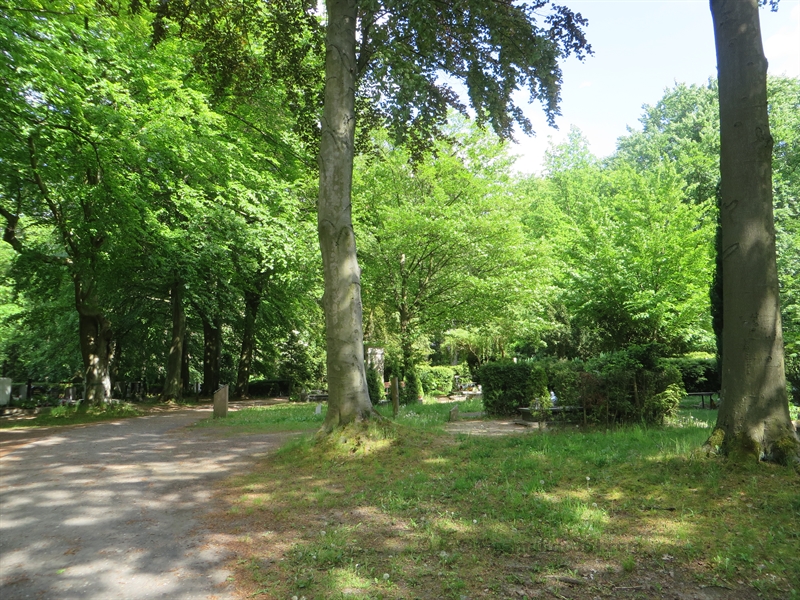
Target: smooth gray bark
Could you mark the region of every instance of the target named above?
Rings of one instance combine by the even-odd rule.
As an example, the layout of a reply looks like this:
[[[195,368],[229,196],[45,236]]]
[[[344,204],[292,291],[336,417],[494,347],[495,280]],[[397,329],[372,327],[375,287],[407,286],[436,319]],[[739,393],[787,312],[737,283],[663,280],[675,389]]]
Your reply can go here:
[[[202,389],[204,396],[210,396],[218,389],[220,382],[220,363],[222,343],[221,332],[221,320],[215,317],[211,319],[201,316],[204,329],[204,358],[203,362],[204,370]]]
[[[255,346],[255,324],[263,292],[263,280],[266,275],[262,273],[257,276],[260,280],[256,290],[245,291],[245,313],[241,348],[238,366],[235,398],[242,398],[247,396],[253,355]]]
[[[711,0],[718,66],[721,134],[721,196],[720,211],[722,235],[721,253],[723,274],[722,402],[716,428],[725,434],[720,446],[727,454],[773,459],[783,462],[797,453],[797,441],[789,416],[784,367],[784,353],[780,312],[772,197],[771,159],[773,142],[768,123],[766,84],[767,63],[762,47],[757,0]]]
[[[83,407],[102,404],[111,398],[111,381],[110,372],[111,360],[114,353],[114,346],[110,321],[103,314],[94,295],[93,286],[84,282],[81,278],[75,275],[73,279],[75,290],[76,309],[79,315],[79,328],[80,346],[84,369],[84,389],[82,401]]]
[[[329,397],[324,429],[329,431],[336,427],[369,415],[373,409],[369,399],[364,362],[360,269],[357,262],[356,247],[351,215],[351,192],[354,152],[356,57],[356,19],[358,2],[354,0],[327,0],[328,21],[326,37],[326,80],[319,159],[320,177],[318,208],[318,231],[324,271],[324,290],[323,305],[326,323],[327,374]]]
[[[183,350],[186,326],[186,317],[183,305],[183,286],[181,282],[175,281],[172,286],[171,294],[172,331],[165,383],[162,395],[162,401],[181,400],[183,388],[181,375],[183,356]]]

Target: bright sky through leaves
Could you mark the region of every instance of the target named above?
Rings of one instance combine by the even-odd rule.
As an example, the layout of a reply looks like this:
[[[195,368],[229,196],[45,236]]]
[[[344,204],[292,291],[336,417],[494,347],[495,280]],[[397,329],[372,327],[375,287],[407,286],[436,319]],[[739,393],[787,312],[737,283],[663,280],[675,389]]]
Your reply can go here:
[[[703,84],[716,75],[716,63],[711,16],[707,0],[565,0],[565,4],[589,19],[587,36],[596,54],[582,63],[572,57],[563,64],[564,82],[562,90],[561,117],[557,118],[558,131],[548,127],[540,105],[530,105],[526,111],[537,133],[535,138],[517,134],[518,145],[512,150],[521,156],[516,165],[521,172],[540,172],[544,153],[551,137],[556,142],[563,141],[572,125],[577,126],[589,140],[593,153],[604,157],[614,151],[617,138],[626,133],[626,126],[637,127],[643,104],[655,104],[663,95],[664,90],[676,83]],[[762,37],[771,75],[800,76],[800,0],[781,0],[778,12],[774,13],[765,8],[761,10]]]

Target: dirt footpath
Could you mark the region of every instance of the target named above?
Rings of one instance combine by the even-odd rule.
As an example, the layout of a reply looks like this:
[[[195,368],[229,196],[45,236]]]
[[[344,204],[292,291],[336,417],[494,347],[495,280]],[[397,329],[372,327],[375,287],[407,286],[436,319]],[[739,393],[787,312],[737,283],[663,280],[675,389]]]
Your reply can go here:
[[[31,432],[26,444],[20,432],[0,432],[0,444],[11,450],[0,459],[0,596],[3,600],[30,599],[89,600],[168,598],[172,600],[231,599],[222,540],[215,540],[200,526],[201,517],[211,509],[213,482],[251,465],[254,459],[282,445],[288,434],[249,435],[220,439],[200,429],[186,429],[188,425],[211,414],[208,408],[166,413],[87,426]]]

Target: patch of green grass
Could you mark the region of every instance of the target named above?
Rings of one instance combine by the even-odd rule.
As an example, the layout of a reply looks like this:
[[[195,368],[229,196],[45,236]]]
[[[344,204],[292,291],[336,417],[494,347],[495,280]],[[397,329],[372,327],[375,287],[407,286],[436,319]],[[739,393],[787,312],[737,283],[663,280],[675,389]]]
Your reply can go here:
[[[391,405],[381,405],[375,409],[386,418],[391,418],[400,424],[416,427],[439,427],[448,421],[449,413],[453,406],[458,406],[460,413],[479,412],[483,411],[482,399],[471,398],[471,399],[458,402],[447,403],[429,402],[421,402],[405,405],[401,405],[397,418],[393,418],[393,410]]]
[[[82,424],[140,416],[144,414],[139,408],[129,403],[115,402],[100,406],[92,406],[82,413],[77,406],[60,406],[54,407],[49,411],[35,416],[35,418],[0,421],[0,428],[5,429],[35,427],[47,427]]]
[[[213,427],[230,428],[238,432],[249,432],[253,433],[279,431],[300,431],[320,428],[324,419],[325,409],[324,405],[321,414],[316,414],[316,404],[310,403],[288,403],[269,406],[257,406],[230,412],[224,419],[205,419],[197,423],[195,427]]]
[[[720,459],[703,457],[697,451],[707,437],[716,411],[683,412],[670,427],[634,427],[614,429],[570,428],[496,438],[445,434],[435,429],[450,409],[449,405],[404,406],[399,425],[383,422],[351,426],[319,440],[293,440],[291,446],[267,459],[257,471],[233,482],[230,503],[241,510],[226,515],[225,530],[250,531],[253,539],[239,556],[273,557],[267,598],[301,597],[440,598],[520,596],[518,585],[547,590],[556,577],[581,577],[586,564],[596,565],[592,594],[620,596],[615,589],[635,589],[639,584],[671,586],[671,569],[702,585],[722,581],[747,587],[767,598],[793,597],[800,589],[798,476],[792,469],[766,464],[736,469]],[[236,578],[244,593],[254,593],[261,584],[243,570]]]

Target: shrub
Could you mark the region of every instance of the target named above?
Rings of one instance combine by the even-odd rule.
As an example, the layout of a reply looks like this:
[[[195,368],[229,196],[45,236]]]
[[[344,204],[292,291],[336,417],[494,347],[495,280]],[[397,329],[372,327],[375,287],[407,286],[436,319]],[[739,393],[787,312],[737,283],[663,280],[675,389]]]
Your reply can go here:
[[[794,353],[786,356],[785,361],[785,370],[790,401],[797,405],[800,405],[800,355]]]
[[[644,418],[645,422],[662,424],[667,417],[672,417],[676,415],[681,401],[686,394],[685,390],[682,383],[672,383],[667,386],[665,390],[646,399],[644,409]]]
[[[587,369],[600,375],[602,394],[605,401],[605,418],[610,421],[623,423],[630,422],[662,423],[664,419],[677,409],[677,404],[672,406],[677,394],[678,404],[685,395],[681,372],[673,365],[666,365],[657,355],[659,348],[656,344],[645,346],[632,346],[628,349],[600,356],[587,363]],[[603,418],[585,406],[596,422]],[[675,386],[669,394],[661,396],[671,386]]]
[[[549,360],[544,363],[546,371],[549,388],[553,390],[557,398],[557,404],[563,406],[577,406],[582,404],[581,398],[586,398],[586,393],[582,390],[581,375],[584,371],[583,361],[577,360]]]
[[[716,358],[711,354],[697,354],[663,359],[662,364],[676,367],[680,372],[685,389],[689,392],[719,391],[721,387],[720,375]]]
[[[526,362],[514,363],[510,361],[487,362],[476,371],[476,380],[482,387],[485,408],[488,415],[509,416],[515,415],[519,407],[527,407],[531,405],[530,380],[532,363]]]
[[[675,413],[685,393],[681,371],[676,366],[659,359],[660,345],[633,346],[625,350],[602,355],[584,363],[579,360],[545,360],[514,363],[509,361],[485,363],[477,373],[478,382],[483,386],[484,407],[489,415],[514,415],[518,408],[530,406],[546,409],[551,406],[549,388],[555,392],[559,406],[581,406],[585,417],[591,421],[660,423]]]
[[[442,394],[448,394],[452,391],[453,387],[455,372],[451,367],[443,366],[435,366],[421,365],[417,367],[417,371],[422,387],[424,394],[431,394],[438,392]]]
[[[372,404],[377,404],[383,400],[385,392],[383,383],[380,376],[379,372],[371,366],[369,366],[366,371],[366,375],[369,397]]]
[[[423,392],[420,380],[415,367],[411,367],[406,374],[404,381],[405,385],[400,391],[400,396],[399,400],[401,404],[409,404],[417,402],[419,398],[423,396]]]

